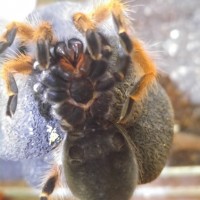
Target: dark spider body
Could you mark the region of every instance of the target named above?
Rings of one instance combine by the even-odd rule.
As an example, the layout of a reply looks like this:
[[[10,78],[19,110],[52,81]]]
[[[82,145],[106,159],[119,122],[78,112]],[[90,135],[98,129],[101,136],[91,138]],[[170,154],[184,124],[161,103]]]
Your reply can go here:
[[[83,44],[78,39],[72,39],[68,41],[68,48],[65,42],[60,42],[53,47],[51,60],[49,70],[47,70],[41,80],[41,84],[37,85],[40,89],[43,88],[44,98],[54,106],[55,105],[54,113],[64,125],[68,124],[73,129],[81,128],[82,130],[88,121],[106,120],[106,115],[109,111],[109,104],[112,99],[112,94],[108,91],[113,88],[115,83],[118,81],[117,77],[118,73],[111,73],[107,70],[108,66],[108,61],[106,57],[99,60],[92,60],[88,52],[83,56]],[[98,35],[95,33],[89,33],[88,38],[93,38],[92,45],[98,45]],[[70,64],[71,72],[65,71],[65,63],[59,62],[63,59],[66,59]],[[92,52],[100,55],[102,50],[98,46],[93,49],[99,49],[99,52]],[[84,61],[85,62],[79,61],[81,56]],[[127,59],[126,55],[123,59]],[[103,38],[104,42],[107,39]],[[96,35],[94,37],[90,34]],[[122,66],[123,68],[128,66]]]
[[[156,178],[164,167],[172,140],[173,132],[173,115],[168,98],[162,88],[158,85],[155,92],[155,85],[148,89],[147,96],[137,102],[134,98],[141,93],[133,93],[141,90],[141,86],[146,78],[138,75],[134,61],[134,46],[130,37],[122,28],[122,20],[114,13],[114,8],[110,16],[101,24],[94,28],[84,21],[73,21],[73,16],[85,8],[93,10],[93,6],[88,3],[68,3],[55,4],[32,13],[27,20],[32,27],[37,28],[37,21],[51,24],[53,35],[49,34],[41,39],[40,34],[36,31],[36,41],[28,41],[22,42],[14,29],[5,35],[7,42],[0,42],[0,51],[4,57],[11,50],[18,50],[24,55],[31,58],[30,66],[32,73],[15,80],[12,74],[8,77],[11,95],[9,97],[6,110],[0,111],[5,121],[1,126],[2,132],[18,132],[13,130],[17,125],[22,135],[31,129],[35,135],[47,135],[46,127],[50,125],[55,128],[60,140],[52,140],[46,145],[42,139],[33,143],[28,140],[25,148],[21,145],[21,149],[28,150],[31,142],[34,155],[42,155],[56,148],[52,169],[44,181],[40,200],[47,200],[54,190],[60,179],[64,180],[64,185],[68,186],[74,196],[82,200],[126,200],[130,199],[137,184],[146,183]],[[4,118],[5,113],[11,117],[11,122]],[[38,149],[38,142],[42,150],[45,145],[44,153]],[[25,119],[33,115],[30,121]],[[6,97],[0,97],[5,101]],[[92,27],[87,30],[87,26]],[[29,157],[23,155],[20,157]]]

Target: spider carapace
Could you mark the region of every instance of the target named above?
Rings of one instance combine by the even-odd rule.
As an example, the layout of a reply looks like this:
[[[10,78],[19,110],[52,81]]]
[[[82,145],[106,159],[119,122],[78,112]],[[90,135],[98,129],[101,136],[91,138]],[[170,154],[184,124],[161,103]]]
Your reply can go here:
[[[7,25],[7,30],[0,38],[0,53],[6,57],[9,50],[15,48],[17,53],[3,62],[1,73],[9,97],[6,110],[6,114],[12,118],[17,112],[17,106],[20,101],[18,97],[18,87],[14,77],[16,73],[37,77],[33,89],[34,95],[46,104],[50,105],[51,109],[50,115],[57,120],[67,136],[61,144],[57,147],[59,154],[55,156],[55,163],[45,179],[40,198],[42,200],[47,200],[61,180],[67,185],[73,194],[81,200],[129,200],[137,184],[148,182],[156,178],[164,166],[172,139],[172,128],[173,124],[171,108],[167,98],[161,87],[156,84],[157,71],[153,61],[144,49],[143,45],[132,32],[132,26],[129,20],[126,5],[118,0],[106,0],[108,1],[74,3],[70,2],[54,4],[32,13],[28,18],[27,22],[14,22]],[[162,122],[159,121],[160,117],[164,118]]]

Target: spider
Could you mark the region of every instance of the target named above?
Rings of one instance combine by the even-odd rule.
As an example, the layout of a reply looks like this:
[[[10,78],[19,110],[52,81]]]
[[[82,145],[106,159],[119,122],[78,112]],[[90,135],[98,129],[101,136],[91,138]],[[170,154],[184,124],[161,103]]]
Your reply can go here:
[[[18,54],[8,59],[3,63],[1,72],[9,98],[7,103],[6,114],[13,119],[17,113],[19,89],[14,76],[16,74],[22,74],[29,77],[36,77],[32,91],[36,97],[36,100],[49,106],[50,112],[46,114],[57,121],[62,130],[66,135],[57,149],[55,158],[56,162],[48,173],[43,185],[40,200],[47,200],[61,180],[67,185],[73,194],[81,200],[95,200],[130,199],[137,184],[148,182],[156,178],[164,166],[172,140],[172,133],[173,119],[171,108],[167,98],[161,88],[157,95],[150,89],[155,87],[157,73],[155,65],[140,41],[131,32],[130,23],[126,11],[126,5],[119,0],[110,0],[106,1],[99,1],[95,6],[90,3],[61,3],[55,4],[31,14],[28,19],[29,23],[13,22],[7,25],[7,30],[0,38],[0,51],[4,56],[9,49],[17,46]],[[156,135],[162,131],[158,138],[151,135],[144,121],[153,115],[150,129]],[[154,108],[151,98],[161,100]],[[165,121],[159,122],[157,115],[164,115]],[[159,108],[164,106],[167,111],[163,113]],[[144,125],[138,128],[140,119]],[[160,123],[157,130],[155,126],[158,122]],[[141,135],[137,136],[137,127]],[[150,149],[147,144],[150,138]]]

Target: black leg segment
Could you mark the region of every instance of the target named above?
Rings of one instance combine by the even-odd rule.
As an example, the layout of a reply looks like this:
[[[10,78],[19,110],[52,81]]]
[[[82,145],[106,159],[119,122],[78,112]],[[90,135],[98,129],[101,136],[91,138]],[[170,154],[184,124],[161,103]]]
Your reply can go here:
[[[93,59],[97,60],[101,58],[101,50],[102,48],[100,35],[96,32],[91,30],[88,30],[86,33],[86,38],[88,45],[88,49],[90,53],[93,58]]]
[[[49,42],[45,40],[41,39],[37,41],[37,49],[36,56],[39,63],[44,69],[47,69],[49,64],[49,58],[50,60],[49,53]]]
[[[55,176],[53,176],[48,179],[44,186],[42,190],[42,194],[40,196],[40,200],[48,200],[49,198],[48,199],[49,195],[50,195],[52,194],[55,188],[58,177],[57,175]]]
[[[7,116],[12,117],[13,116],[15,112],[17,107],[17,103],[18,95],[11,95],[13,96],[9,96],[8,103],[7,101],[6,113]]]
[[[5,37],[6,41],[1,41],[0,44],[0,53],[4,53],[2,52],[5,51],[5,49],[9,47],[13,42],[15,38],[17,32],[17,28],[14,28],[12,29],[7,32]]]

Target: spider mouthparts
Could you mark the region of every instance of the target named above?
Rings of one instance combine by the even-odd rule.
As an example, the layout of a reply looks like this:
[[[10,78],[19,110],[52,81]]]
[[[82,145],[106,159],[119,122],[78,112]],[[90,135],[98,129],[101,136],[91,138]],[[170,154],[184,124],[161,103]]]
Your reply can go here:
[[[80,54],[84,53],[83,52],[83,45],[81,41],[77,39],[73,38],[68,41],[68,46],[70,50],[69,55],[71,60],[74,65],[76,65],[77,61],[79,58]]]

